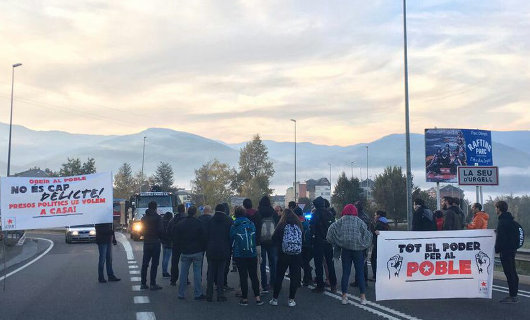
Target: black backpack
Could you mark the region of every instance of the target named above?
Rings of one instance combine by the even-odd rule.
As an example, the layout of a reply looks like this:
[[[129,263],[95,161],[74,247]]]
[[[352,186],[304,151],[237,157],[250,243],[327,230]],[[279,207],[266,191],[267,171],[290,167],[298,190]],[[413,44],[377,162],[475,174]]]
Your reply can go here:
[[[514,247],[516,249],[518,249],[522,247],[524,243],[525,235],[524,230],[520,224],[514,220],[513,219],[514,231],[514,237],[513,235]]]

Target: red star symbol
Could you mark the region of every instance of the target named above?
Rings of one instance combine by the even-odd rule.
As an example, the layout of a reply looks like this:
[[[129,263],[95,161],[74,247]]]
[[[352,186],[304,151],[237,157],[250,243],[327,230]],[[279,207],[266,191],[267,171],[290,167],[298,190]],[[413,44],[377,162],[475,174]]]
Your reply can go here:
[[[8,219],[7,223],[8,221],[8,224],[12,224],[13,222],[13,220],[12,219]]]
[[[481,284],[484,288],[487,284],[487,283],[483,281]]]

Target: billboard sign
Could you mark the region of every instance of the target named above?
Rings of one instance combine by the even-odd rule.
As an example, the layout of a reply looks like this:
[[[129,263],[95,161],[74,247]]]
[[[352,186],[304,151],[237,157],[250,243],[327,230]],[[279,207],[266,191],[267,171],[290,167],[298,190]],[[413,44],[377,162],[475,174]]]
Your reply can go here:
[[[492,153],[491,132],[485,130],[463,129],[425,129],[426,173],[426,182],[434,182],[457,183],[457,168],[460,166],[493,166]]]
[[[469,166],[459,166],[458,169],[458,184],[461,185],[482,186],[485,185],[498,185],[498,167],[493,166],[489,167]]]

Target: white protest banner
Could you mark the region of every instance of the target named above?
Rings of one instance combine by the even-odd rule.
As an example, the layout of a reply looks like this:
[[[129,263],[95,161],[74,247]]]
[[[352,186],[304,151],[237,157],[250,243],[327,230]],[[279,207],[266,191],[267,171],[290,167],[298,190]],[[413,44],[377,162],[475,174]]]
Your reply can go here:
[[[1,177],[0,200],[2,216],[2,227],[3,231],[15,230],[38,229],[70,226],[75,225],[103,223],[111,223],[113,219],[113,191],[112,176],[110,172],[69,177],[32,178],[28,177]]]
[[[462,230],[456,231],[411,232],[403,231],[382,231],[377,240],[377,267],[376,300],[456,298],[491,298],[492,294],[495,234],[493,230]]]

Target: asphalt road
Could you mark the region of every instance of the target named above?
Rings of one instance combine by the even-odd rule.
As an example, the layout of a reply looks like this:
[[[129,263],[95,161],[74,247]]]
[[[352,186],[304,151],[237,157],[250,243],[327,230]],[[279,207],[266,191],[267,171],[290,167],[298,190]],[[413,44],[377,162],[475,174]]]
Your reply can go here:
[[[159,271],[158,283],[164,287],[159,291],[138,291],[139,275],[134,273],[141,268],[142,242],[133,242],[125,236],[119,235],[120,242],[113,252],[113,262],[116,275],[123,280],[119,282],[102,284],[97,282],[97,246],[93,244],[64,244],[64,234],[30,234],[31,238],[43,238],[37,241],[40,256],[51,246],[47,239],[53,241],[53,247],[37,261],[6,278],[6,292],[0,291],[0,319],[69,319],[254,319],[302,319],[306,320],[355,318],[360,319],[510,319],[526,319],[530,310],[530,287],[521,285],[520,304],[504,305],[497,302],[507,294],[502,292],[505,282],[496,281],[492,299],[448,299],[375,302],[374,283],[369,284],[367,296],[370,304],[363,306],[352,296],[350,305],[341,305],[339,296],[330,293],[313,295],[307,287],[298,290],[295,309],[287,307],[288,279],[284,284],[278,307],[268,305],[256,306],[251,299],[249,307],[241,307],[233,293],[228,295],[229,301],[225,303],[192,301],[192,285],[188,289],[188,296],[185,301],[177,300],[177,287],[170,287],[168,279],[162,279]],[[229,273],[229,286],[238,287],[237,273]],[[27,265],[30,260],[11,267],[9,273]],[[264,295],[263,300],[268,301],[271,295]],[[357,294],[357,290],[352,288],[351,293]]]

